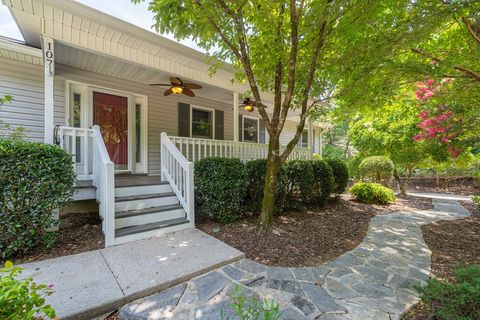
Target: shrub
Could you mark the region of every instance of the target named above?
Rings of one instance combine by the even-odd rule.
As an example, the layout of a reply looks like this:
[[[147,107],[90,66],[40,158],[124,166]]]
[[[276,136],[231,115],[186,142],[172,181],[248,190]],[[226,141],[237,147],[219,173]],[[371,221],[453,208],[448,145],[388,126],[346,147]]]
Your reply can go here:
[[[363,159],[360,154],[357,154],[347,160],[347,165],[349,173],[349,177],[350,177],[354,179],[360,179],[360,177],[359,166]]]
[[[247,162],[245,166],[246,186],[247,184],[246,202],[245,206],[252,212],[260,212],[262,204],[265,179],[267,163],[267,159],[260,159]],[[275,213],[281,213],[285,205],[286,197],[286,188],[287,180],[285,171],[282,166],[278,175],[275,197]]]
[[[72,197],[75,178],[75,174],[70,155],[57,146],[16,140],[0,140],[0,222],[0,255],[4,258],[8,257],[19,251],[25,251],[37,245],[43,240],[51,239],[52,234],[45,231],[52,226],[57,222],[53,217],[53,212],[67,202]]]
[[[423,286],[416,286],[415,289],[420,293],[422,302],[426,304],[431,314],[431,318],[446,320],[455,320],[480,319],[480,265],[473,265],[468,267],[460,267],[456,269],[454,273],[455,279],[455,283],[450,283],[446,281],[433,278],[427,280],[427,284]]]
[[[313,192],[312,197],[310,202],[313,204],[324,205],[327,199],[329,198],[333,188],[334,188],[334,175],[332,169],[325,160],[312,160],[311,163],[314,179]]]
[[[33,282],[33,278],[19,279],[22,272],[21,268],[13,266],[8,260],[4,268],[0,270],[0,319],[9,320],[30,320],[51,319],[55,317],[55,311],[51,306],[45,304],[45,296],[52,294],[52,291],[45,285],[39,285]]]
[[[234,159],[213,157],[203,159],[195,163],[195,194],[196,212],[200,218],[204,218],[208,217],[223,223],[229,223],[235,221],[243,210],[243,203],[246,195],[245,166],[239,159]]]
[[[371,156],[373,157],[368,157],[361,161],[359,168],[361,179],[368,179],[374,182],[378,183],[387,182],[391,179],[393,174],[394,168],[393,162],[388,157],[382,156]]]
[[[382,204],[393,203],[397,200],[394,195],[393,190],[376,183],[372,183],[358,182],[349,191],[355,196],[357,200],[367,203],[378,203]]]
[[[472,201],[476,204],[479,209],[480,207],[480,195],[474,195],[472,196],[471,197]]]
[[[331,168],[333,173],[334,181],[332,192],[338,195],[342,194],[346,190],[348,183],[349,175],[348,168],[346,164],[343,160],[339,159],[326,159],[326,161]]]
[[[292,160],[284,162],[284,168],[287,179],[287,201],[286,206],[291,209],[304,209],[306,205],[310,203],[314,193],[315,179],[311,161],[297,160]]]
[[[227,316],[223,308],[221,310],[220,319],[225,320],[229,320],[232,315],[234,315],[235,319],[246,320],[256,319],[259,320],[278,320],[281,318],[282,314],[278,303],[274,301],[264,300],[260,299],[255,293],[248,295],[244,293],[241,287],[237,285],[234,292],[229,295],[229,297],[232,302],[230,306],[234,313]]]

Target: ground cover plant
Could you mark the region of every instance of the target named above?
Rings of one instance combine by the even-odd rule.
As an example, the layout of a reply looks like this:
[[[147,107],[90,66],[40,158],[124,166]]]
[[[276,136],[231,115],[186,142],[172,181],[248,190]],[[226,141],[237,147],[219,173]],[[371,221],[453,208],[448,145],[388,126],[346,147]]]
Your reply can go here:
[[[350,188],[350,193],[358,200],[362,202],[369,203],[375,203],[384,204],[393,203],[397,200],[392,190],[378,183],[374,183],[358,182]]]
[[[6,258],[20,252],[25,252],[40,244],[48,246],[53,243],[55,234],[46,231],[57,223],[53,213],[72,198],[75,176],[71,156],[57,146],[18,140],[5,139],[0,141],[0,195],[0,253],[0,258]]]

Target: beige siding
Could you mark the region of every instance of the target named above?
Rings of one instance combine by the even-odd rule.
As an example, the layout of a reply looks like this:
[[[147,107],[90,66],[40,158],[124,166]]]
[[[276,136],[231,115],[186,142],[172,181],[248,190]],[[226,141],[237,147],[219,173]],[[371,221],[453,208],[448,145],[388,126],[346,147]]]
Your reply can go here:
[[[146,85],[117,78],[107,76],[62,65],[56,67],[56,72],[57,80],[62,79],[61,86],[65,91],[65,80],[70,80],[119,91],[127,92],[140,95],[148,96],[148,162],[150,174],[159,174],[160,170],[160,132],[166,132],[170,135],[178,135],[178,103],[182,102],[220,110],[224,111],[224,135],[226,140],[233,140],[233,114],[232,105],[201,97],[197,97],[191,98],[184,95],[178,96],[173,95],[165,97],[162,88],[156,88]]]
[[[4,105],[0,111],[0,119],[12,126],[12,128],[22,127],[26,129],[26,136],[29,140],[41,142],[44,138],[44,81],[43,66],[36,65],[25,62],[21,62],[8,59],[0,58],[0,95],[11,95],[15,98],[12,103]],[[64,115],[63,108],[64,102],[63,91],[58,86],[58,80],[56,80],[55,96],[55,110],[54,119],[56,124],[62,124],[64,121]]]

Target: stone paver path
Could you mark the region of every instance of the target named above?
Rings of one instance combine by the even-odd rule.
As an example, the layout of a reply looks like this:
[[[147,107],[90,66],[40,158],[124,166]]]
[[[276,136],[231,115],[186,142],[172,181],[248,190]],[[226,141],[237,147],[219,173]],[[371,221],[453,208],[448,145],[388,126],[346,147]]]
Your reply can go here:
[[[433,199],[434,209],[412,213],[399,212],[373,217],[368,232],[363,242],[355,249],[330,262],[318,267],[298,268],[270,267],[245,259],[208,273],[173,288],[124,306],[119,313],[119,319],[189,319],[218,320],[222,309],[228,315],[231,311],[227,295],[239,285],[243,287],[246,294],[256,294],[261,297],[276,300],[283,311],[282,319],[300,320],[305,319],[336,320],[352,320],[356,319],[383,320],[399,319],[401,314],[418,299],[415,293],[412,289],[412,285],[424,282],[428,278],[430,270],[430,251],[423,240],[420,225],[436,221],[462,218],[468,216],[469,212],[455,201]]]

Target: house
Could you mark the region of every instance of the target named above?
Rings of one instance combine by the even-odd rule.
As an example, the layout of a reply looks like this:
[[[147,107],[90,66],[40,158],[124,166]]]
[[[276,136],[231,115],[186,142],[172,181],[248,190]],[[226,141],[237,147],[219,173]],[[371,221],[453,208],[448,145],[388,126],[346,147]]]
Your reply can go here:
[[[0,118],[14,127],[19,126],[27,128],[27,139],[59,145],[71,154],[77,174],[77,190],[75,199],[96,199],[103,222],[103,228],[108,246],[194,226],[193,183],[193,162],[207,156],[239,157],[244,160],[266,157],[268,135],[257,112],[248,112],[241,106],[243,93],[249,91],[246,84],[232,82],[234,69],[226,63],[214,74],[210,76],[207,55],[76,2],[60,0],[1,0],[11,12],[26,42],[0,38],[0,94],[14,95],[14,101],[1,109]],[[297,148],[292,153],[291,158],[307,159],[321,148],[320,125],[309,123]],[[286,144],[294,134],[299,117],[292,113],[282,135],[281,143]],[[195,97],[182,86],[182,82],[193,84]],[[266,104],[273,102],[272,96],[264,93]],[[168,96],[164,94],[165,90],[172,90]],[[169,86],[150,86],[159,83]],[[182,90],[190,95],[177,93]]]

